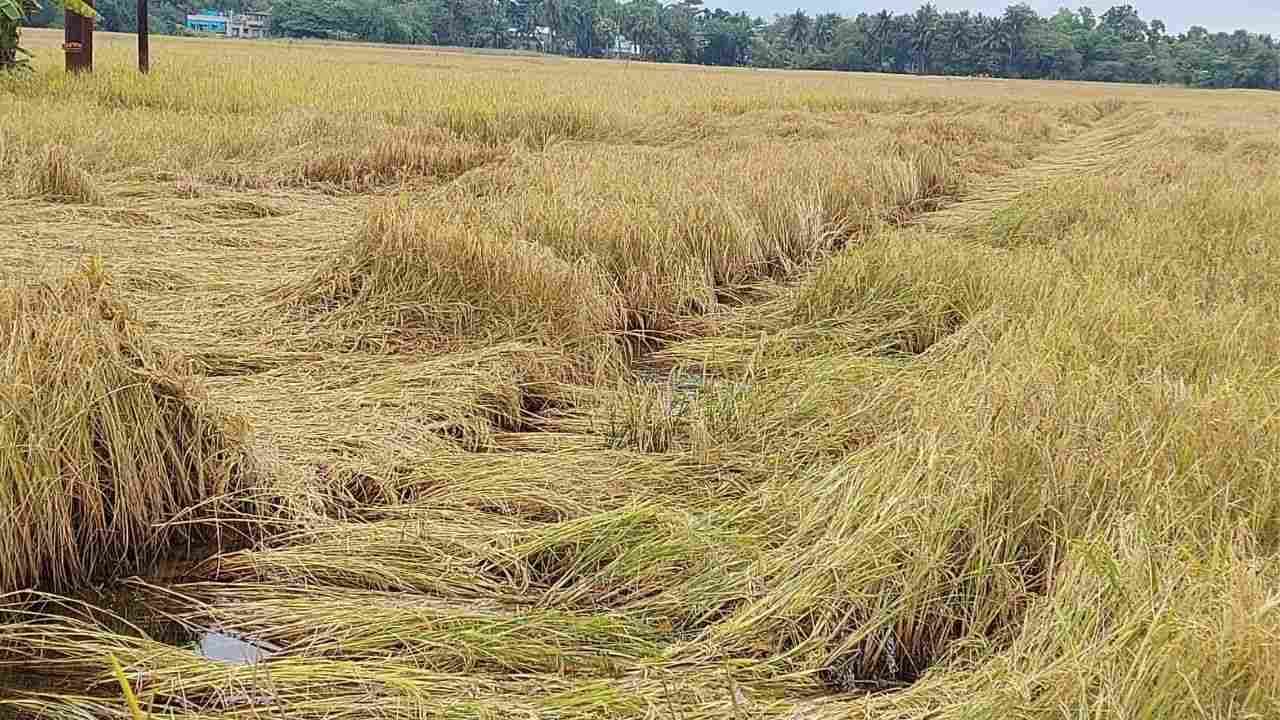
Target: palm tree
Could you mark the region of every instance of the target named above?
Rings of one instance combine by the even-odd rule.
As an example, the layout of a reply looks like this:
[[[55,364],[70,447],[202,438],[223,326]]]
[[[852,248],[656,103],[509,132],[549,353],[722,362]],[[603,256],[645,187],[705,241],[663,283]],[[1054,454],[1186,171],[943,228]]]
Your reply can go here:
[[[1023,3],[1007,7],[1003,17],[1004,35],[1002,39],[1008,52],[1008,61],[1006,67],[1006,73],[1013,74],[1016,57],[1024,46],[1028,30],[1039,18],[1037,14],[1029,5]]]
[[[872,16],[872,36],[876,49],[876,70],[882,69],[884,62],[884,48],[893,29],[894,17],[890,10],[884,9]]]
[[[787,23],[786,36],[796,50],[802,53],[807,49],[812,21],[803,10],[798,9],[793,13],[787,16]]]
[[[1014,43],[1009,24],[999,17],[992,17],[987,19],[984,36],[979,45],[979,49],[990,50],[1007,50],[1011,65],[1012,60]],[[1006,73],[1009,68],[1006,64]]]
[[[543,19],[550,32],[550,40],[553,52],[560,53],[564,51],[565,36],[576,29],[581,12],[576,0],[545,0],[542,7],[543,13]]]
[[[621,4],[619,20],[620,32],[637,45],[641,54],[646,54],[650,44],[652,29],[656,24],[652,12],[642,3],[637,0]]]
[[[664,10],[665,25],[664,29],[671,39],[674,51],[678,50],[684,62],[694,62],[701,53],[701,36],[698,25],[699,19],[707,12],[701,0],[679,0],[679,2],[671,2],[663,6]]]
[[[927,74],[930,69],[931,50],[941,29],[941,17],[933,3],[925,3],[914,15],[912,24],[913,42],[917,57],[917,67],[920,72]]]
[[[956,13],[948,13],[944,16],[939,33],[946,55],[945,61],[952,71],[961,60],[962,53],[966,53],[972,47],[971,40],[973,20],[968,11],[963,11]]]
[[[838,13],[824,13],[816,16],[813,21],[812,34],[813,45],[820,51],[827,51],[834,42],[837,29],[844,20]]]

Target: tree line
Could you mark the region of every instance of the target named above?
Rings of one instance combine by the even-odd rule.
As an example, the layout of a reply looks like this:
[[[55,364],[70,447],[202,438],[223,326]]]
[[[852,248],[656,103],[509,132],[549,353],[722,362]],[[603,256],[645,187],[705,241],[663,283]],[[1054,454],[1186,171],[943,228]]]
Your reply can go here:
[[[1269,35],[1246,31],[1212,32],[1199,25],[1173,35],[1160,19],[1145,20],[1131,5],[1116,5],[1100,15],[1087,6],[1043,17],[1027,4],[1014,4],[997,16],[966,11],[942,12],[928,2],[913,13],[810,14],[800,10],[766,19],[707,7],[699,0],[392,0],[223,0],[218,6],[225,10],[269,10],[273,15],[273,33],[279,36],[530,50],[587,57],[622,54],[652,61],[774,68],[787,68],[1181,84],[1195,87],[1280,89],[1280,44]],[[151,0],[151,28],[158,32],[181,32],[184,17],[196,4],[174,0]],[[98,0],[101,29],[127,31],[135,29],[134,0]],[[60,15],[49,10],[31,18],[32,24],[56,24]]]

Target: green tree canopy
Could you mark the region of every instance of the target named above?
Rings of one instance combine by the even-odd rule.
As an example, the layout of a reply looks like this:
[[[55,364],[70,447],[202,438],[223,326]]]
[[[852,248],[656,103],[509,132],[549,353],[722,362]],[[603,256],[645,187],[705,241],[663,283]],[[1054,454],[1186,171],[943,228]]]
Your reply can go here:
[[[1141,83],[1176,83],[1205,88],[1239,87],[1280,89],[1280,47],[1270,36],[1242,30],[1213,33],[1199,25],[1173,36],[1161,19],[1144,20],[1134,5],[1115,5],[1100,13],[1086,6],[1041,16],[1027,3],[1012,4],[997,16],[967,11],[943,11],[929,1],[910,14],[883,10],[844,17],[833,13],[813,14],[802,8],[767,19],[705,7],[700,0],[294,0],[151,0],[152,32],[179,32],[186,13],[209,4],[225,10],[258,9],[273,12],[273,33],[280,36],[524,49],[592,57],[624,52],[650,60],[709,64],[970,75],[989,74],[1008,77],[1098,80]],[[13,26],[8,35],[0,33],[0,64],[17,56],[15,16],[34,24],[58,24],[61,14],[27,0],[0,0],[0,29],[6,20]],[[131,32],[136,26],[134,0],[98,0],[100,29]]]

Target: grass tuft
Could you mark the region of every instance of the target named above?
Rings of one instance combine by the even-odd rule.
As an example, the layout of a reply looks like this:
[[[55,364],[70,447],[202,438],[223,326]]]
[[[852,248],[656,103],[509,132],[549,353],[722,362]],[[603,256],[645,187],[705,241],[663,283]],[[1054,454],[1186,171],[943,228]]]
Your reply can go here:
[[[366,149],[346,148],[325,153],[306,162],[300,172],[306,181],[336,185],[348,190],[360,191],[419,178],[432,181],[448,181],[476,168],[504,157],[508,153],[502,147],[456,139],[447,132],[433,128],[391,131],[381,140]]]
[[[612,293],[588,260],[567,261],[545,247],[486,231],[475,215],[432,206],[418,208],[404,201],[387,201],[372,209],[360,234],[330,264],[291,292],[295,302],[305,311],[335,322],[387,328],[402,342],[445,344],[458,335],[503,340],[530,337],[565,344],[587,341],[616,325],[619,311]]]
[[[77,204],[100,205],[104,203],[105,196],[91,175],[79,166],[68,148],[62,145],[50,144],[45,147],[42,153],[33,157],[20,169],[19,184],[21,191],[28,196],[57,202]]]
[[[58,283],[7,287],[0,291],[0,448],[0,545],[7,549],[0,563],[0,589],[7,591],[34,586],[63,590],[144,567],[178,539],[214,538],[183,526],[164,528],[163,523],[195,521],[200,509],[243,488],[252,468],[244,447],[246,427],[209,406],[181,357],[150,346],[130,310],[113,299],[107,279],[99,269],[92,268]]]

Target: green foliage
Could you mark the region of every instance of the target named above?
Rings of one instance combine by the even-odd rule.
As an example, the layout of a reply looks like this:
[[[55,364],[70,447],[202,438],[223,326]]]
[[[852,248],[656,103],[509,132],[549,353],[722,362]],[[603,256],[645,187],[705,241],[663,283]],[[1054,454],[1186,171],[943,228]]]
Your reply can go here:
[[[1208,88],[1238,87],[1280,89],[1280,44],[1270,36],[1246,32],[1211,33],[1199,26],[1172,37],[1161,19],[1144,20],[1132,5],[1117,5],[1100,14],[1087,7],[1042,17],[1028,4],[1014,4],[998,15],[944,11],[927,2],[914,13],[895,14],[887,10],[845,17],[832,13],[812,15],[800,9],[766,20],[704,7],[701,0],[374,0],[224,0],[216,5],[226,10],[271,10],[274,35],[290,37],[531,50],[588,57],[623,55],[663,62],[933,74],[1089,80],[1156,84],[1169,83]],[[18,62],[17,23],[22,18],[39,25],[57,24],[59,17],[31,0],[0,0],[0,68]],[[130,33],[137,28],[133,0],[98,0],[98,29]],[[152,0],[152,32],[179,32],[192,3],[175,0]],[[82,0],[68,0],[67,7],[87,9]]]
[[[25,60],[20,62],[19,57],[23,52],[19,44],[19,24],[30,9],[26,0],[0,0],[0,71],[13,69],[17,67],[25,66]]]
[[[26,68],[29,55],[19,44],[20,34],[20,27],[28,17],[42,9],[40,3],[35,0],[0,0],[0,72]],[[55,0],[54,4],[88,17],[95,16],[95,10],[82,0]]]
[[[833,19],[834,29],[826,29],[821,16],[811,19],[800,11],[777,18],[763,30],[752,64],[770,67],[821,68],[916,73],[1089,80],[1146,83],[1173,83],[1199,87],[1241,87],[1280,89],[1280,45],[1270,36],[1244,32],[1211,34],[1200,26],[1172,37],[1161,20],[1144,21],[1131,5],[1113,7],[1099,17],[1086,6],[1075,12],[1065,8],[1050,17],[1042,17],[1026,4],[1011,5],[999,17],[967,12],[940,12],[928,2],[915,13],[894,15],[888,11]]]
[[[274,31],[281,36],[338,39],[357,39],[377,42],[400,43],[424,42],[429,39],[429,15],[422,12],[430,7],[426,3],[416,2],[389,4],[375,0],[277,0],[272,5]]]

